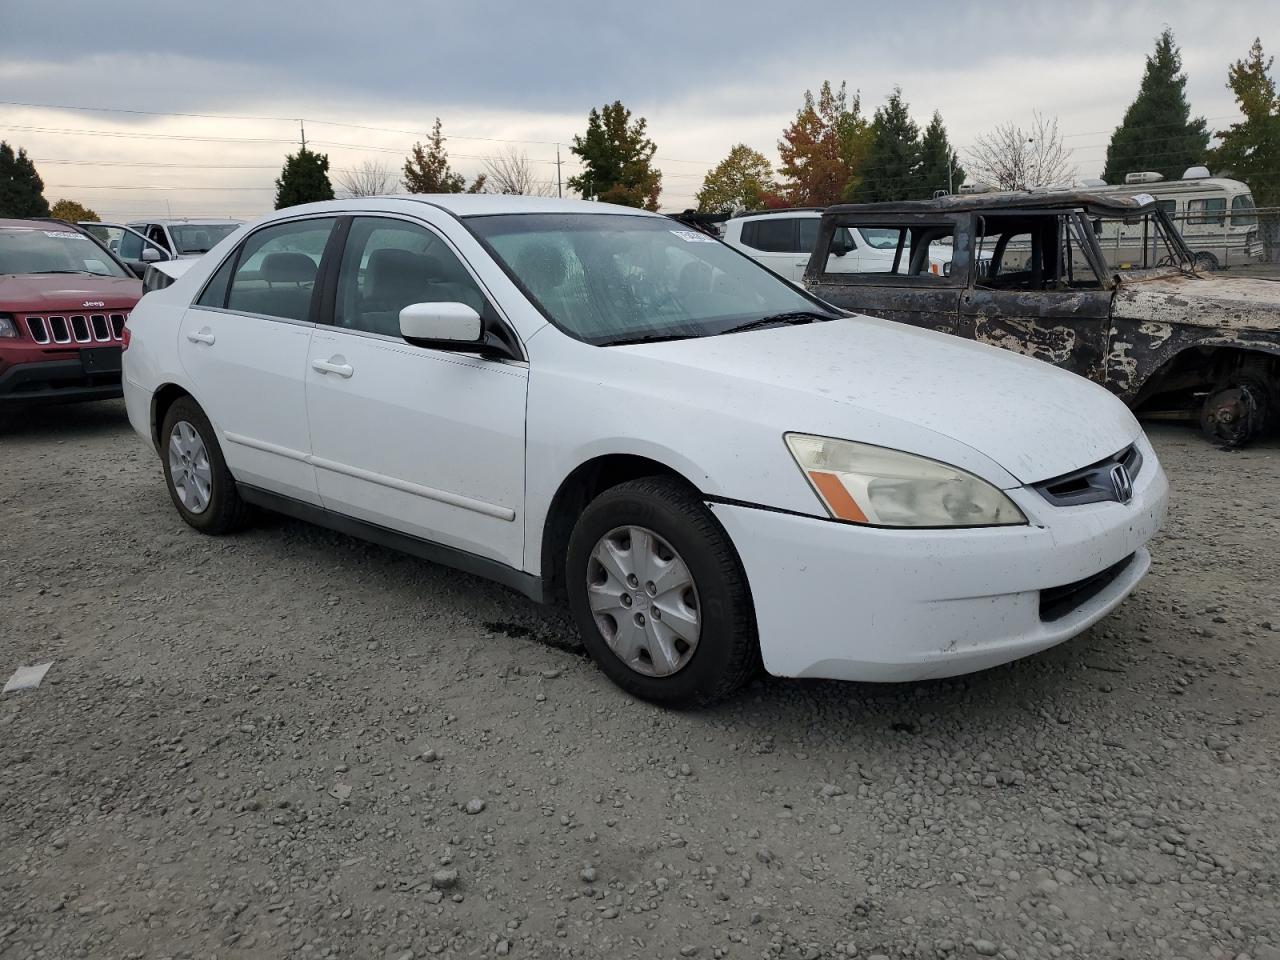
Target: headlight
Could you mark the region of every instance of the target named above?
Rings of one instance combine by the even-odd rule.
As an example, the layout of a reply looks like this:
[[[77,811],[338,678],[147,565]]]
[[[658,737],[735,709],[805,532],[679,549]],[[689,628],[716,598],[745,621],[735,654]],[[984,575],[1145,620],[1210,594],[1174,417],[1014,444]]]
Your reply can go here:
[[[927,458],[872,445],[815,436],[789,433],[785,438],[792,455],[832,517],[850,522],[891,527],[976,527],[1026,524],[1026,518],[1019,508],[998,488],[963,470]]]
[[[16,338],[18,335],[18,331],[14,322],[10,316],[4,314],[0,314],[0,338]]]

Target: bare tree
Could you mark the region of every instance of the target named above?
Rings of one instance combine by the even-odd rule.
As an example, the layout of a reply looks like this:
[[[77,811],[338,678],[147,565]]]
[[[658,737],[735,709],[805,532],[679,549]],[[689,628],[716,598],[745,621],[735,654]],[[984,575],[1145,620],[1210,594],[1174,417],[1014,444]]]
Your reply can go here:
[[[1046,117],[1037,111],[1033,115],[1033,125],[1027,130],[1012,122],[1000,125],[990,133],[978,137],[973,147],[968,150],[971,182],[986,182],[1006,190],[1022,190],[1065,183],[1075,177],[1075,166],[1071,161],[1071,150],[1063,144],[1056,117]]]
[[[338,194],[344,198],[354,198],[384,195],[395,192],[398,182],[398,178],[391,168],[376,160],[365,160],[358,166],[337,171],[335,178]]]
[[[556,193],[554,183],[538,179],[527,155],[511,146],[507,146],[495,156],[485,160],[485,170],[489,192],[511,195],[552,196]]]

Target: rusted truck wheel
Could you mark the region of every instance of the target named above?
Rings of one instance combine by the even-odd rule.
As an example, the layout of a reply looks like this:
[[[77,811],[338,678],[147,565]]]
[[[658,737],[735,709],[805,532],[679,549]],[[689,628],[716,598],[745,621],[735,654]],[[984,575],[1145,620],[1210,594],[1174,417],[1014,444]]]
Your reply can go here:
[[[1265,427],[1268,413],[1266,390],[1258,385],[1245,383],[1217,391],[1206,398],[1200,412],[1200,426],[1206,438],[1226,449],[1237,448],[1245,445],[1257,437]]]

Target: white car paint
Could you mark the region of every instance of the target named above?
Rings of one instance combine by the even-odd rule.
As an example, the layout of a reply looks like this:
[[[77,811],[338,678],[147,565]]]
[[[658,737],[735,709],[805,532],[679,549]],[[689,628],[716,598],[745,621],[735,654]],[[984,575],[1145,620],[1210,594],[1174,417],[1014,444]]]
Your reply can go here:
[[[459,218],[490,213],[645,213],[601,204],[521,197],[454,195],[336,201],[286,210],[267,220],[366,213],[409,219],[433,229],[458,255],[519,342],[522,361],[410,345],[401,338],[191,306],[222,261],[257,225],[241,228],[167,288],[148,295],[130,317],[131,343],[123,361],[129,418],[138,433],[153,443],[152,397],[168,384],[190,392],[212,421],[230,470],[240,482],[466,552],[531,578],[543,576],[543,535],[554,495],[573,470],[601,455],[630,454],[660,462],[696,487],[727,531],[747,573],[766,667],[778,675],[892,681],[962,673],[1016,658],[1077,634],[1125,598],[1150,563],[1144,545],[1162,523],[1168,487],[1155,454],[1126,406],[1098,386],[1044,364],[984,345],[867,317],[636,346],[592,346],[552,326]],[[848,439],[914,453],[960,467],[1005,491],[1029,519],[1023,526],[956,530],[882,529],[832,521],[788,452],[782,435],[791,431]],[[1056,508],[1027,485],[1101,461],[1134,443],[1145,461],[1131,501]],[[1132,554],[1132,565],[1093,599],[1050,625],[1035,616],[1039,590],[1079,581]]]

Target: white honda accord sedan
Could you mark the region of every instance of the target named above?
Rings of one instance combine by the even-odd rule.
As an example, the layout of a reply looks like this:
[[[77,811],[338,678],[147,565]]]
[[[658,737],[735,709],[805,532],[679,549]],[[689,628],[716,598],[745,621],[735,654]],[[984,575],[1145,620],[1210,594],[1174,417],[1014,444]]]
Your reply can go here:
[[[637,696],[673,704],[705,703],[728,694],[761,666],[774,675],[890,682],[958,674],[1013,660],[1075,636],[1119,604],[1149,569],[1147,542],[1163,522],[1168,486],[1151,445],[1125,406],[1097,385],[1034,360],[941,334],[833,310],[728,246],[656,214],[596,203],[500,196],[446,195],[336,201],[290,208],[236,231],[166,288],[146,295],[127,321],[124,388],[131,424],[157,451],[178,514],[197,531],[223,535],[243,525],[254,506],[289,514],[496,580],[541,601],[567,601],[587,649],[609,678]]]

